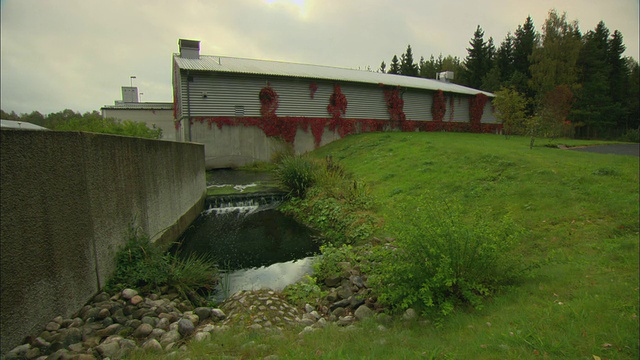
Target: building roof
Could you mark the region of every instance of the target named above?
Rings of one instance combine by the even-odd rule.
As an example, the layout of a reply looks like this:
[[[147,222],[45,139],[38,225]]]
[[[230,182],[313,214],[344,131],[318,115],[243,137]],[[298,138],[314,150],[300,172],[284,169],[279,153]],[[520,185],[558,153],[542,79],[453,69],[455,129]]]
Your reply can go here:
[[[264,75],[307,78],[322,80],[355,82],[373,84],[380,84],[435,91],[440,90],[447,92],[471,95],[482,93],[491,97],[496,96],[491,93],[451,83],[430,79],[343,68],[266,60],[261,60],[220,56],[200,55],[197,59],[180,57],[180,54],[174,54],[175,62],[180,69],[196,71],[206,71],[243,74]]]
[[[0,122],[0,127],[3,128],[15,129],[36,130],[49,130],[47,128],[33,124],[28,122],[22,121],[7,120],[1,119]]]
[[[132,102],[116,102],[115,105],[105,105],[100,109],[117,110],[173,110],[173,103],[169,102],[140,102],[136,103]]]

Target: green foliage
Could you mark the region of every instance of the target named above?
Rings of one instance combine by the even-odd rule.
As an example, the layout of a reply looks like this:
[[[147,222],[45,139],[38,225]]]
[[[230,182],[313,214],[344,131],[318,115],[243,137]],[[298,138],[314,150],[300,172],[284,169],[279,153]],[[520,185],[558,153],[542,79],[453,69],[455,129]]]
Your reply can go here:
[[[299,156],[286,156],[281,161],[276,171],[276,176],[279,181],[285,188],[289,190],[290,194],[299,198],[304,198],[308,190],[316,181],[314,164],[309,159]]]
[[[197,291],[210,291],[216,283],[217,270],[214,264],[204,257],[198,256],[191,256],[185,259],[180,259],[175,255],[164,253],[150,242],[148,236],[139,234],[132,230],[125,246],[116,253],[116,268],[106,287],[106,291],[117,291],[127,288],[135,288],[144,291],[153,291],[166,286],[178,292],[185,298],[193,300],[202,300],[197,295]]]
[[[320,299],[326,295],[316,283],[316,278],[308,275],[305,275],[302,280],[296,283],[289,285],[283,289],[282,293],[290,303],[303,307],[306,304],[315,304],[319,298]]]
[[[496,115],[503,122],[505,136],[507,137],[512,134],[522,134],[524,130],[525,112],[527,104],[526,98],[515,90],[508,88],[504,88],[495,93],[496,97],[492,103],[496,110]]]
[[[640,142],[640,133],[639,129],[629,129],[621,136],[620,141],[630,142],[634,142],[636,143]]]
[[[159,139],[162,135],[162,130],[157,128],[149,128],[145,123],[126,120],[122,121],[114,118],[103,118],[99,112],[95,111],[82,114],[66,108],[64,111],[48,114],[46,117],[37,111],[27,114],[18,115],[14,112],[7,114],[1,110],[2,118],[29,122],[38,125],[54,130],[61,131],[80,131],[112,134],[154,139]]]
[[[416,209],[400,206],[396,220],[403,225],[394,231],[398,234],[397,249],[391,248],[377,270],[374,276],[370,277],[380,301],[394,308],[423,307],[431,312],[434,308],[441,315],[449,315],[456,305],[468,304],[476,308],[481,306],[483,298],[491,294],[501,286],[511,283],[521,271],[519,258],[510,252],[517,243],[521,233],[511,220],[506,217],[497,221],[493,221],[475,213],[471,216],[463,213],[461,207],[427,198],[421,198],[418,202],[422,205]]]
[[[287,166],[294,169],[301,168],[305,171],[286,171],[290,178],[299,178],[298,173],[305,173],[304,178],[312,178],[314,186],[304,189],[305,197],[294,197],[281,206],[281,210],[292,215],[302,222],[320,231],[323,235],[325,241],[335,244],[351,244],[365,241],[373,235],[378,219],[371,212],[374,202],[369,192],[369,187],[363,182],[358,180],[347,174],[340,164],[333,162],[330,156],[323,161],[319,160],[314,162],[309,159],[300,159],[301,164],[296,161]],[[282,174],[277,176],[282,179]]]
[[[352,246],[348,245],[337,246],[329,245],[323,245],[320,249],[322,254],[321,258],[316,262],[314,264],[314,274],[318,279],[335,278],[343,275],[344,270],[340,263],[350,263],[355,257]]]

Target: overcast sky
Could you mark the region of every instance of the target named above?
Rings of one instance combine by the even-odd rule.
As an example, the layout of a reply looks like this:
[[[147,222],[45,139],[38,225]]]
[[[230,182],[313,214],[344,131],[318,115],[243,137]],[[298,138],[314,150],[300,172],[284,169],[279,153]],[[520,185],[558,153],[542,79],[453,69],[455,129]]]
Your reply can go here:
[[[622,32],[627,50],[624,55],[639,58],[638,45],[639,0],[527,0],[395,0],[138,0],[1,0],[1,109],[23,113],[36,110],[45,114],[69,108],[81,112],[96,110],[121,98],[120,87],[130,85],[130,75],[136,75],[132,85],[139,87],[143,101],[172,101],[171,80],[171,54],[178,51],[178,38],[201,40],[201,54],[268,59],[363,69],[369,66],[375,71],[383,60],[388,64],[394,54],[401,55],[411,43],[415,59],[441,54],[465,58],[469,40],[479,24],[498,46],[509,31],[513,32],[530,14],[539,31],[550,9],[566,12],[568,20],[578,20],[583,33],[594,28],[601,19],[611,31],[618,30]]]

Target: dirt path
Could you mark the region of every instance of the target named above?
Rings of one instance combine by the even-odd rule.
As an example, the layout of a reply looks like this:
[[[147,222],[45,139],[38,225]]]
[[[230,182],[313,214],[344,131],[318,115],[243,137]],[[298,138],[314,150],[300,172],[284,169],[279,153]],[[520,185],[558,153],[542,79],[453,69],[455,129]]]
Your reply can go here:
[[[570,148],[570,150],[574,150],[578,151],[599,153],[606,154],[616,154],[621,155],[640,156],[640,144],[614,144],[610,145],[600,145],[594,146],[578,147]]]

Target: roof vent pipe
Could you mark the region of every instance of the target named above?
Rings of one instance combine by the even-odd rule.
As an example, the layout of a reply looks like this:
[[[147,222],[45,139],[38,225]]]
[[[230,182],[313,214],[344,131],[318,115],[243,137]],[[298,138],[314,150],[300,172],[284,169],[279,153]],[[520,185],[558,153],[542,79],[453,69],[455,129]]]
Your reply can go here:
[[[179,39],[179,43],[180,57],[184,58],[193,59],[199,59],[200,41],[196,40]]]

